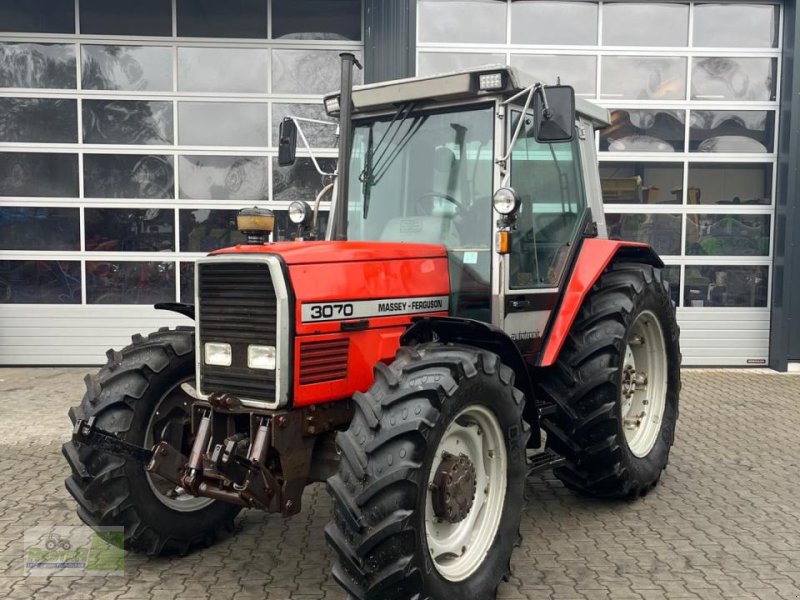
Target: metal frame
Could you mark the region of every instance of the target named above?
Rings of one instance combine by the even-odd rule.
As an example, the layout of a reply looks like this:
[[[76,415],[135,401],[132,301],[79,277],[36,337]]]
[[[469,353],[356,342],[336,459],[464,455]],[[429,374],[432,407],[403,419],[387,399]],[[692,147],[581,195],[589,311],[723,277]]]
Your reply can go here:
[[[340,51],[345,50],[363,54],[365,35],[363,1],[361,20],[361,41],[337,40],[298,40],[272,39],[272,0],[262,0],[267,6],[269,38],[263,39],[178,37],[177,32],[177,0],[172,0],[172,36],[147,36],[88,35],[80,33],[80,0],[75,0],[76,33],[72,34],[0,33],[0,42],[55,43],[74,46],[76,69],[76,87],[71,89],[0,88],[0,97],[72,99],[77,103],[78,142],[71,144],[23,143],[0,143],[1,152],[36,152],[77,154],[79,193],[77,198],[17,197],[0,197],[0,206],[77,208],[80,216],[80,250],[67,252],[51,250],[33,251],[0,251],[0,260],[44,260],[81,261],[81,306],[88,306],[86,290],[86,261],[129,262],[171,262],[175,269],[175,298],[180,299],[181,282],[180,264],[206,255],[201,252],[180,252],[180,215],[175,213],[174,250],[167,252],[86,252],[84,208],[161,208],[169,210],[192,209],[235,209],[254,203],[246,200],[192,200],[179,198],[180,181],[179,156],[252,156],[268,158],[268,199],[260,202],[276,210],[286,210],[291,202],[273,200],[273,171],[276,167],[277,147],[272,137],[273,104],[309,104],[321,106],[322,94],[302,94],[272,93],[272,50]],[[82,67],[81,49],[82,45],[119,45],[165,47],[171,55],[172,86],[168,91],[151,91],[83,90],[81,81]],[[171,102],[173,112],[173,145],[83,144],[82,99],[103,99]],[[171,157],[173,164],[174,197],[167,199],[116,198],[84,198],[83,157],[87,154],[156,154]],[[179,48],[193,48],[262,50],[267,56],[267,87],[265,93],[179,92],[178,69]],[[188,102],[258,103],[263,105],[268,123],[268,144],[264,147],[253,147],[181,145],[179,137],[179,105]],[[298,151],[298,157],[311,159],[319,172],[315,158],[336,158],[336,149],[332,147]],[[31,304],[33,311],[62,304]],[[322,202],[321,211],[328,212],[330,202]]]

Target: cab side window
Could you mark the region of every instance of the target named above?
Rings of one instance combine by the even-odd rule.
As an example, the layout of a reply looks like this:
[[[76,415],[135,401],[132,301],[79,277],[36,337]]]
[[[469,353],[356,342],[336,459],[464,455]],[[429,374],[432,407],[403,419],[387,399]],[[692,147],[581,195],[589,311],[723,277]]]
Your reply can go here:
[[[517,221],[517,229],[513,235],[510,259],[510,289],[556,287],[564,274],[571,244],[576,240],[586,205],[586,200],[580,165],[579,143],[576,139],[568,143],[539,144],[534,137],[532,115],[525,115],[523,128],[514,146],[511,157],[511,184],[521,198],[521,206]],[[514,131],[521,113],[512,113],[512,131]]]

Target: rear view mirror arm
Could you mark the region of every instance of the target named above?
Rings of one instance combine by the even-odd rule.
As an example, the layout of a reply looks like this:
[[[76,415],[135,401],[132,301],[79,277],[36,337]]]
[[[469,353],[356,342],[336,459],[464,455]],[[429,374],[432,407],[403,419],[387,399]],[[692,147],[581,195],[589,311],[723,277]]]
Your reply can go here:
[[[501,183],[501,187],[506,187],[510,175],[509,170],[505,168],[506,163],[511,155],[512,151],[521,131],[525,116],[537,91],[541,92],[544,98],[544,103],[547,107],[546,97],[544,97],[544,85],[540,82],[536,83],[521,91],[504,101],[502,105],[507,105],[523,95],[527,94],[526,100],[518,123],[503,157],[497,159],[496,162],[503,167],[503,178]]]
[[[329,126],[334,126],[337,128],[336,135],[340,134],[338,127],[339,123],[302,117],[288,116],[294,122],[303,144],[308,151],[311,159],[318,173],[322,176],[327,176],[336,177],[336,171],[332,172],[327,172],[322,170],[306,137],[299,122],[303,122],[319,124]]]

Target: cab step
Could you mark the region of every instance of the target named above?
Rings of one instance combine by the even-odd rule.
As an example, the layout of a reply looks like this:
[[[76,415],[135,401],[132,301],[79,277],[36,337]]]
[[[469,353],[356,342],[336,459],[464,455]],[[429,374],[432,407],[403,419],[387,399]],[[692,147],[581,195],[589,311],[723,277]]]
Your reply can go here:
[[[534,475],[548,470],[562,466],[566,463],[566,459],[549,449],[539,453],[538,453],[528,458],[528,476]]]

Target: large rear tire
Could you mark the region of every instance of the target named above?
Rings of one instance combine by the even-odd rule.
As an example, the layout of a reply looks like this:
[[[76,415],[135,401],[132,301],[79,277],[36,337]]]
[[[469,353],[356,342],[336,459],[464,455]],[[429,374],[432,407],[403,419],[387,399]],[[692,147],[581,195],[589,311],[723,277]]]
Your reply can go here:
[[[336,436],[341,459],[338,473],[327,481],[334,504],[334,518],[326,528],[326,537],[338,556],[332,574],[354,599],[363,600],[449,599],[456,600],[493,599],[500,581],[509,574],[511,553],[518,542],[526,468],[525,451],[529,430],[522,417],[525,399],[514,386],[514,374],[495,354],[469,347],[433,343],[401,349],[391,366],[378,364],[370,391],[354,396],[355,414],[348,430]]]
[[[646,495],[657,483],[667,464],[677,422],[680,381],[679,329],[675,317],[675,308],[662,282],[660,271],[647,264],[620,263],[611,265],[600,278],[587,297],[554,366],[539,378],[538,391],[542,399],[555,405],[555,412],[542,420],[548,447],[566,458],[568,463],[553,473],[572,489],[598,497],[627,498]]]
[[[90,448],[70,441],[63,445],[62,451],[73,471],[66,481],[67,490],[78,502],[78,516],[90,527],[123,526],[125,548],[150,554],[185,553],[197,545],[210,545],[223,529],[233,529],[233,519],[241,508],[217,501],[189,496],[159,477],[149,475],[141,463]],[[187,454],[191,443],[189,416],[192,398],[184,387],[193,384],[194,366],[194,328],[163,329],[146,337],[135,335],[131,344],[119,352],[108,350],[108,362],[96,375],[86,376],[87,391],[79,406],[70,409],[69,415],[72,422],[94,416],[98,427],[134,444],[149,447],[162,440],[167,440]]]

